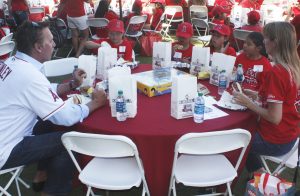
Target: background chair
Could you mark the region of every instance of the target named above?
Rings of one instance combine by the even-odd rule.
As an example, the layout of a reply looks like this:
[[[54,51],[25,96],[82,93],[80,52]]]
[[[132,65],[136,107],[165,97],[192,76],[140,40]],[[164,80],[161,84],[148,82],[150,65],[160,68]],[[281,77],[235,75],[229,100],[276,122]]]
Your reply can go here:
[[[267,170],[267,172],[273,175],[279,174],[287,168],[292,168],[292,169],[297,167],[298,156],[298,152],[299,138],[297,138],[297,141],[296,141],[294,146],[293,147],[289,152],[284,155],[275,157],[276,156],[260,156],[261,159],[265,169]],[[277,163],[278,164],[279,164],[274,170],[272,173],[271,170],[270,170],[266,161],[267,160]]]
[[[226,184],[229,195],[232,195],[230,186],[232,182],[237,175],[237,171],[251,138],[251,134],[247,131],[242,129],[234,129],[230,130],[198,133],[189,133],[184,135],[176,141],[175,151],[170,183],[169,192],[169,196],[170,196],[172,191],[174,196],[176,196],[176,183],[181,183],[186,186],[199,187],[208,187]],[[229,161],[222,153],[231,151],[242,148],[237,162],[234,167]]]
[[[10,56],[15,47],[15,42],[13,41],[7,41],[9,42],[0,43],[0,56],[4,55],[9,54],[8,56]]]
[[[4,43],[12,40],[13,36],[13,33],[9,33],[9,34],[1,38],[0,43]]]
[[[125,36],[129,37],[134,38],[139,42],[139,37],[143,35],[143,29],[144,25],[147,20],[147,15],[144,15],[140,16],[134,16],[131,18],[130,19],[127,27],[125,32]]]
[[[233,38],[234,36],[235,41],[238,51],[239,51],[241,47],[241,46],[239,45],[245,41],[247,37],[252,31],[250,31],[239,29],[234,29],[233,34]],[[240,44],[239,42],[238,40],[240,40]]]
[[[173,19],[176,12],[176,9],[172,8],[168,8],[170,9],[165,9],[165,10],[160,19],[161,24],[161,28],[160,33],[161,34],[163,38],[167,38],[172,40],[171,36],[169,34],[170,27],[173,25],[171,25],[172,19]],[[168,21],[167,16],[171,16],[171,20],[170,18]]]
[[[167,21],[170,21],[170,23],[179,23],[184,22],[183,8],[180,6],[165,6],[166,18]],[[180,17],[176,18],[174,16],[176,13],[180,13]],[[169,12],[173,13],[172,12],[174,9],[175,11],[175,12],[173,16],[171,15],[169,17]],[[170,10],[172,11],[169,11]]]
[[[43,63],[44,67],[44,73],[46,77],[53,77],[65,75],[70,74],[74,71],[74,66],[77,65],[78,65],[78,59],[76,58],[72,57],[70,58],[57,59],[55,60],[47,61]]]
[[[62,141],[70,156],[79,172],[79,180],[88,186],[87,195],[93,194],[92,187],[107,190],[128,190],[134,186],[139,187],[142,183],[143,187],[142,195],[150,195],[144,174],[144,170],[140,159],[136,145],[128,138],[124,136],[114,135],[109,135],[93,134],[74,132],[70,132],[63,134]],[[95,157],[83,168],[80,167],[73,153],[74,152]]]
[[[97,30],[98,29],[102,29],[106,28],[109,22],[106,18],[89,18],[87,21],[87,25],[89,26],[89,30],[91,37],[91,38],[95,40],[99,39],[101,38],[97,36],[97,34],[92,35],[91,27],[93,27]]]
[[[208,21],[208,10],[206,6],[195,5],[191,5],[189,9],[190,13],[190,19],[197,18],[205,20],[207,23]]]
[[[45,15],[45,8],[43,7],[30,7],[29,10],[30,14],[29,15],[29,20],[31,21],[38,22],[42,21]]]
[[[204,31],[204,36],[206,36],[209,28],[208,24],[205,20],[197,18],[192,18],[191,21],[192,24],[195,28],[198,34],[198,36],[203,36],[200,33],[200,31]]]
[[[7,196],[11,196],[11,194],[7,192],[8,189],[13,182],[14,180],[15,182],[18,194],[18,196],[21,196],[21,190],[20,192],[19,182],[24,185],[27,189],[31,187],[20,178],[20,175],[23,170],[24,166],[20,166],[18,167],[12,168],[0,170],[0,176],[3,175],[10,173],[12,175],[8,182],[4,187],[0,186],[0,195],[2,196],[2,194],[6,195]]]

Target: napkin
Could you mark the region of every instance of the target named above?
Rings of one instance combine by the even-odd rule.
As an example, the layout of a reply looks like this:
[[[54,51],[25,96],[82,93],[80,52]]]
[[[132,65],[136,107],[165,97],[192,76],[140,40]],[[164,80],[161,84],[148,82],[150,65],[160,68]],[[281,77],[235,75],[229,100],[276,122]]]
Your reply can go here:
[[[86,77],[83,81],[82,85],[80,86],[93,86],[95,78],[96,72],[96,63],[97,59],[96,56],[90,55],[81,55],[78,60],[78,67],[82,69],[86,72]]]
[[[191,62],[190,73],[193,75],[199,75],[197,74],[201,71],[209,71],[210,69],[209,65],[210,59],[210,48],[208,47],[203,47],[205,48],[198,46],[194,46],[192,52],[192,58]]]
[[[194,105],[195,99],[197,95],[197,77],[189,75],[177,75],[172,78],[171,99],[171,116],[177,119],[179,119],[188,118],[193,116]]]
[[[117,49],[113,48],[105,47],[100,47],[98,50],[98,57],[97,72],[97,76],[95,76],[99,79],[106,80],[107,78],[107,70],[108,70],[114,66],[117,62]]]

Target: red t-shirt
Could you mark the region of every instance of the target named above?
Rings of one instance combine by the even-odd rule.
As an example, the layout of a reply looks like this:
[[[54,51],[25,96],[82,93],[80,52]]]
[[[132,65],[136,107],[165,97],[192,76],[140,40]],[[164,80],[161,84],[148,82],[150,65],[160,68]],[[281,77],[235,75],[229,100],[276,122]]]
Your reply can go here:
[[[229,46],[224,53],[224,54],[234,56],[236,56],[236,52],[234,48],[230,46]],[[210,49],[210,54],[213,54],[215,51],[214,47],[211,46]]]
[[[66,0],[67,15],[70,17],[80,17],[85,15],[84,4],[84,0]]]
[[[104,17],[108,20],[110,21],[111,20],[115,19],[119,19],[119,17],[114,11],[110,10],[107,10],[109,11],[105,13]]]
[[[258,25],[246,25],[240,28],[243,30],[245,30],[257,32],[262,32],[262,27]]]
[[[243,7],[244,8],[252,8],[256,10],[259,10],[263,2],[263,0],[245,0],[241,1],[239,5]]]
[[[117,49],[117,53],[119,59],[121,56],[124,60],[128,61],[132,61],[132,47],[130,42],[126,40],[122,40],[124,41],[120,44],[118,45],[113,44],[110,39],[106,38],[102,39],[94,40],[93,42],[100,44],[104,41],[106,41],[112,48],[116,48]],[[98,47],[97,49],[93,49],[91,50],[93,54],[97,55],[98,53]]]
[[[160,22],[160,19],[164,11],[162,10],[164,9],[159,8],[154,10],[156,11],[155,12],[153,16],[152,15],[151,29],[152,29],[154,30],[159,22]],[[156,29],[156,30],[160,30],[161,28],[161,26]]]
[[[269,102],[282,103],[282,118],[281,122],[277,125],[271,123],[262,118],[260,119],[259,126],[258,130],[263,139],[271,143],[278,144],[282,144],[290,142],[298,137],[299,133],[298,125],[300,120],[300,116],[297,110],[296,106],[299,96],[299,90],[293,80],[291,75],[282,65],[278,64],[273,67],[267,75],[266,79],[259,93],[261,97],[262,103],[264,108],[267,108]]]
[[[263,84],[265,78],[267,73],[271,70],[272,67],[269,61],[266,57],[262,56],[260,59],[256,60],[252,60],[247,57],[245,53],[241,53],[241,54],[237,56],[235,63],[235,67],[237,67],[239,63],[243,65],[244,76],[245,78],[243,82],[243,87],[249,89],[255,90],[258,91],[260,86]],[[263,67],[263,71],[261,72],[254,72],[253,68],[254,68],[255,65],[262,65]]]
[[[29,10],[29,9],[25,3],[25,0],[12,0],[11,5],[12,8],[11,8],[13,12],[18,11],[25,11]]]
[[[174,0],[165,0],[166,7],[167,6],[173,6],[173,5],[177,6],[181,6],[183,9],[187,7],[187,2],[184,0],[182,0],[178,3],[174,2]],[[183,18],[184,14],[185,13],[176,12],[173,19]],[[167,15],[167,18],[171,18],[171,16]]]
[[[185,59],[191,61],[192,54],[192,50],[194,45],[190,43],[189,48],[188,48],[185,50],[175,50],[175,52],[173,56],[172,57],[173,60],[177,60],[177,61]],[[172,47],[176,44],[178,44],[178,42],[174,42],[173,44],[172,42]],[[177,57],[176,59],[177,54],[178,55],[182,57],[180,58]]]

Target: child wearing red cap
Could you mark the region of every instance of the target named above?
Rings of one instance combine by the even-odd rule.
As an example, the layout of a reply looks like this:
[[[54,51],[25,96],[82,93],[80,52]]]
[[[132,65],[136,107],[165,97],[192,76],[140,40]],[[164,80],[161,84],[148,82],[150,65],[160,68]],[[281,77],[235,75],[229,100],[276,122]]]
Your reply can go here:
[[[153,0],[153,3],[155,3],[155,8],[153,9],[153,13],[152,20],[150,26],[151,30],[160,30],[161,28],[162,27],[158,27],[156,26],[159,24],[160,20],[161,17],[164,11],[163,1],[161,0]],[[156,29],[155,29],[156,27],[158,28]]]
[[[98,53],[98,48],[101,47],[101,43],[106,42],[113,48],[117,49],[118,58],[122,58],[127,61],[132,61],[132,47],[130,42],[124,39],[123,40],[124,30],[124,25],[123,21],[115,19],[112,19],[108,24],[108,37],[110,38],[105,38],[86,42],[85,47],[85,48],[90,49],[93,54],[97,55]]]
[[[209,45],[210,49],[210,53],[212,54],[215,52],[223,53],[227,55],[236,56],[236,52],[235,49],[230,46],[228,41],[231,34],[231,30],[228,26],[223,24],[218,24],[220,25],[217,25],[210,31],[212,35],[211,41],[210,41]]]
[[[142,15],[142,11],[143,7],[142,2],[141,0],[135,0],[132,6],[132,12],[125,18],[124,19],[126,28],[128,26],[130,19],[134,16],[140,16]]]
[[[190,40],[193,35],[193,28],[191,24],[187,22],[186,22],[179,24],[176,32],[177,42],[172,43],[172,60],[178,61],[186,63],[190,63],[192,54],[192,50],[194,45],[190,43]]]
[[[244,72],[244,76],[245,78],[243,82],[243,88],[250,89],[257,91],[264,81],[266,74],[272,67],[268,59],[267,58],[268,56],[265,49],[263,41],[264,40],[263,35],[259,32],[251,32],[247,37],[244,43],[243,48],[243,53],[237,56],[235,63],[235,67],[239,66],[238,65],[238,64],[242,64]]]
[[[212,23],[219,24],[228,24],[228,20],[226,12],[227,11],[220,6],[215,6],[212,11],[212,17],[213,15]]]
[[[254,11],[250,11],[247,15],[248,15],[248,25],[244,25],[241,29],[245,30],[258,32],[262,32],[262,27],[259,25],[260,15],[257,11],[253,10]]]

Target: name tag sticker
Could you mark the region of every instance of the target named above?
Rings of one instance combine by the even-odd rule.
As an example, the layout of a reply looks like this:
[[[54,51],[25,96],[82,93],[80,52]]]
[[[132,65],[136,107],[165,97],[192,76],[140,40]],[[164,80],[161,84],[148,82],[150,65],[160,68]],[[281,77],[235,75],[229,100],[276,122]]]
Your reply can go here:
[[[263,65],[254,65],[253,71],[256,72],[263,72]]]
[[[119,52],[125,52],[126,48],[126,46],[119,46]]]
[[[175,52],[174,57],[175,58],[180,58],[178,59],[182,58],[182,53],[178,52]]]

